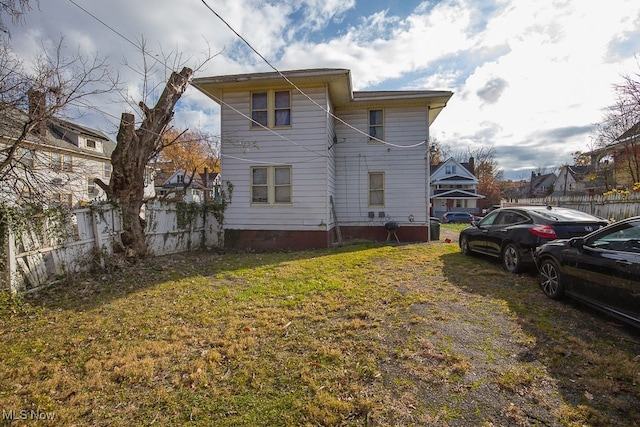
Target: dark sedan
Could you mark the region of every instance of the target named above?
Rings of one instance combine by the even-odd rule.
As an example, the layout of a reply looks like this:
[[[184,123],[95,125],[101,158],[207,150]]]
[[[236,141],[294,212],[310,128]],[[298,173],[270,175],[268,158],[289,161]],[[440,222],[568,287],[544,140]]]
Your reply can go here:
[[[583,237],[557,241],[546,244],[537,249],[534,255],[539,271],[540,285],[544,293],[550,298],[559,299],[566,295],[595,307],[624,321],[640,328],[640,217],[633,217],[613,224]]]
[[[526,266],[534,266],[533,251],[540,245],[559,238],[567,238],[583,236],[608,224],[607,220],[576,210],[567,208],[546,206],[518,206],[493,210],[480,221],[461,231],[459,239],[459,244],[462,252],[467,255],[476,252],[492,256],[501,259],[504,267],[509,272],[518,273]]]

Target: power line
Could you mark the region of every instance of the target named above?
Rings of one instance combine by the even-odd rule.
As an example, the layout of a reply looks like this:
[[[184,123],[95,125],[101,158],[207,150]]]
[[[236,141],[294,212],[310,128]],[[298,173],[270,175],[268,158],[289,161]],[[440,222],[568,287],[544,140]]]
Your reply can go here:
[[[364,132],[343,120],[343,119],[335,115],[329,110],[314,100],[294,83],[268,60],[241,35],[220,15],[212,8],[208,4],[205,0],[201,0],[205,7],[219,19],[241,40],[257,55],[271,68],[289,84],[316,106],[336,120],[353,130],[378,142],[391,146],[399,148],[411,148],[426,144],[426,139],[420,142],[412,145],[406,146],[389,143],[385,141],[372,136]]]

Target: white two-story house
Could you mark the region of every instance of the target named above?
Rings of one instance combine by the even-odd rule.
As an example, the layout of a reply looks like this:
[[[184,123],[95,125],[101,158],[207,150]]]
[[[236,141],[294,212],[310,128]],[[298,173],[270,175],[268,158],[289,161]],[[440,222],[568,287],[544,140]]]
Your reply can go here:
[[[429,184],[427,151],[430,126],[452,96],[451,91],[353,91],[350,71],[345,69],[312,69],[303,70],[194,78],[193,85],[221,106],[221,180],[234,184],[233,198],[225,215],[225,243],[228,247],[262,249],[327,247],[339,241],[359,238],[385,240],[388,236],[385,223],[396,222],[401,226],[396,232],[401,241],[427,241],[429,236]]]
[[[50,117],[43,121],[19,143],[19,148],[13,156],[16,161],[16,167],[24,171],[13,175],[20,179],[12,179],[9,173],[0,183],[1,200],[15,203],[36,202],[73,208],[98,200],[107,200],[104,192],[95,182],[96,178],[108,184],[112,173],[111,155],[117,144],[101,131],[54,117]],[[6,152],[15,144],[25,125],[35,113],[36,109],[44,109],[45,98],[36,91],[30,93],[29,112],[16,108],[4,108],[0,121],[0,159],[6,159]],[[147,182],[145,182],[145,197],[149,198],[155,196],[152,175],[152,168],[148,168]]]
[[[431,182],[432,196],[433,215],[439,218],[446,212],[466,212],[474,214],[479,212],[477,201],[486,197],[477,193],[478,180],[474,174],[474,160],[472,156],[468,163],[462,163],[453,158],[450,158],[440,164],[432,166]]]

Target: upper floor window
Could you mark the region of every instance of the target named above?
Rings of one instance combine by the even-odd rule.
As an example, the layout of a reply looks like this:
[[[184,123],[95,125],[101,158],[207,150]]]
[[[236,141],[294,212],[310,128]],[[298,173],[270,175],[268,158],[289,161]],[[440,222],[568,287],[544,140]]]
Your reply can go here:
[[[383,110],[369,110],[369,132],[370,140],[374,138],[380,140],[384,140],[384,128],[383,124],[384,121]]]
[[[34,166],[34,156],[35,158],[34,150],[30,150],[26,148],[20,148],[19,153],[19,161],[25,166],[33,168]]]
[[[454,165],[449,165],[445,166],[445,173],[449,175],[450,174],[456,174],[456,166]]]
[[[106,178],[110,178],[111,176],[112,170],[112,166],[110,163],[106,162],[104,164],[103,173],[103,177]]]
[[[55,170],[68,172],[72,171],[72,156],[69,154],[63,154],[56,152],[51,152],[51,160],[50,165],[51,169]]]
[[[292,170],[291,166],[280,166],[278,167],[271,166],[267,167],[251,167],[251,202],[257,204],[286,204],[291,203],[292,197],[291,185],[292,181]]]
[[[177,183],[184,183],[184,175],[177,175],[176,178]]]
[[[251,125],[253,128],[291,126],[291,92],[288,90],[279,91],[275,90],[270,90],[263,92],[255,92],[251,94],[251,115],[252,121]]]
[[[97,145],[95,140],[87,139],[86,142],[86,146],[87,148],[96,149],[97,147]]]
[[[384,172],[369,172],[368,179],[368,191],[369,193],[368,198],[368,202],[369,206],[384,206],[385,202],[384,194],[385,190],[384,182],[385,180],[385,176]]]

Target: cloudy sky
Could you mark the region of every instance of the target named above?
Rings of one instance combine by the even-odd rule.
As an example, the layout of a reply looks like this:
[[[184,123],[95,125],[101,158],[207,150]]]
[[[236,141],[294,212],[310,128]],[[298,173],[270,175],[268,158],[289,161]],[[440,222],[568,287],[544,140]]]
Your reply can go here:
[[[217,55],[198,69],[196,77],[273,70],[240,39],[229,26],[251,44],[268,62],[279,70],[326,67],[351,69],[354,90],[391,90],[418,89],[451,90],[455,94],[432,127],[432,137],[460,152],[486,146],[495,146],[497,161],[508,179],[528,177],[532,170],[554,171],[556,167],[571,161],[571,153],[577,150],[586,151],[592,146],[592,126],[602,120],[604,108],[613,103],[613,85],[621,82],[621,75],[640,73],[640,0],[587,1],[583,0],[444,0],[440,1],[396,0],[108,0],[40,0],[40,7],[27,15],[23,25],[11,27],[12,45],[27,59],[40,43],[64,39],[67,49],[107,57],[134,99],[143,93],[139,72],[144,59],[137,46],[144,37],[149,54],[147,64],[179,52],[178,63],[197,68],[208,50]],[[217,106],[191,87],[179,102],[174,125],[181,128],[199,128],[214,134],[220,133]],[[98,103],[103,115],[88,111],[83,123],[115,135],[120,113],[129,108],[115,99]],[[164,69],[151,81],[162,82]]]

